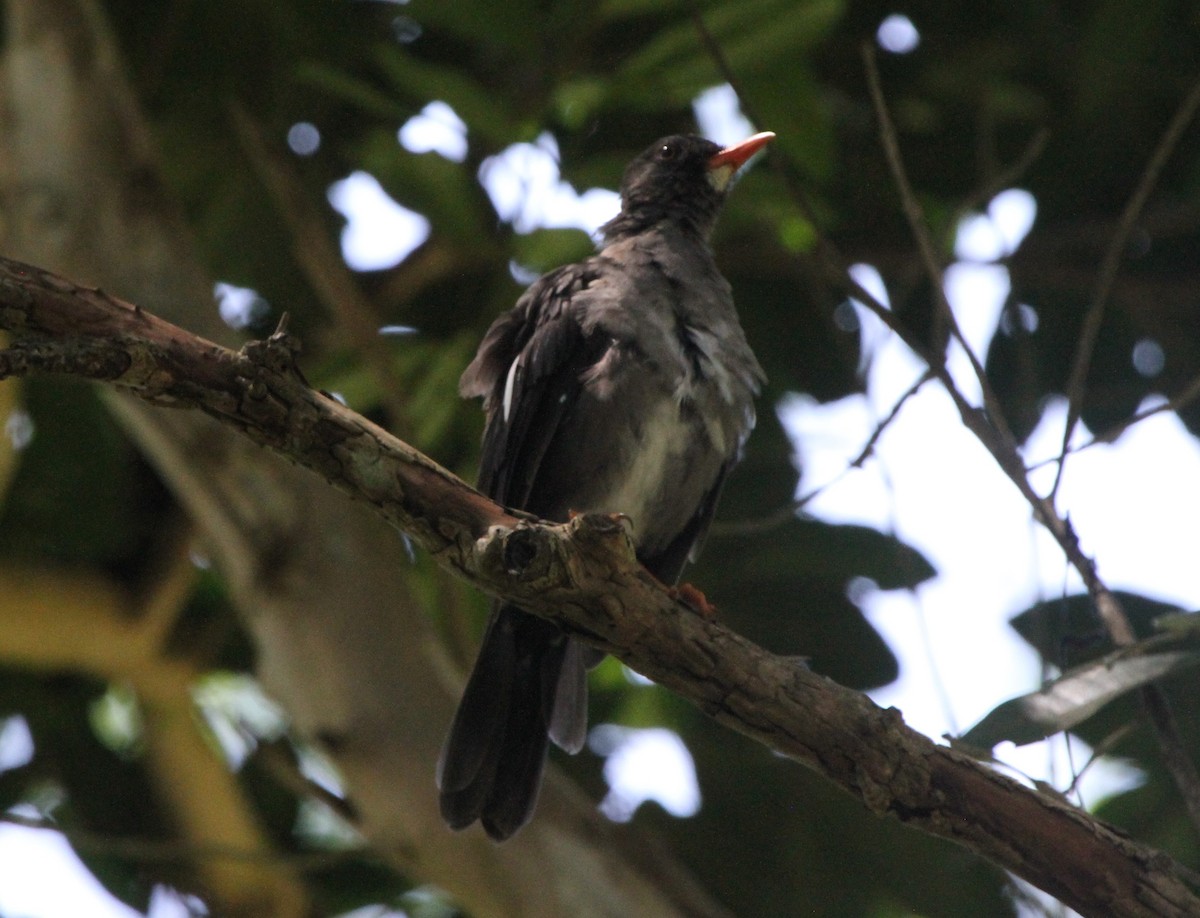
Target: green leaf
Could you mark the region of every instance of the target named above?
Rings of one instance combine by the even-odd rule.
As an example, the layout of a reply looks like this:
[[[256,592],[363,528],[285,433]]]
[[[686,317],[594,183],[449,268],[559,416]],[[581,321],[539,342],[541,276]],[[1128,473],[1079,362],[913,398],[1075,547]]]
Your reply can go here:
[[[70,380],[44,378],[28,380],[23,398],[33,424],[33,437],[23,453],[6,501],[0,511],[0,552],[24,557],[40,554],[62,561],[116,564],[132,560],[144,549],[146,534],[157,526],[169,499],[149,469],[136,461],[134,451],[99,402],[92,387]]]
[[[475,2],[446,3],[441,0],[418,0],[409,7],[414,17],[425,27],[466,40],[474,46],[512,49],[526,47],[532,37],[533,26],[546,11],[524,0],[516,0],[502,4]]]
[[[469,70],[420,59],[403,48],[381,48],[375,56],[376,63],[401,97],[412,100],[419,107],[430,101],[439,100],[446,102],[468,126],[468,138],[481,137],[489,148],[501,147],[516,140],[516,119],[503,96],[496,88],[477,81]]]
[[[1038,603],[1013,618],[1010,624],[1025,641],[1035,648],[1048,663],[1063,668],[1099,657],[1113,649],[1096,613],[1093,600],[1085,593]],[[1122,591],[1114,591],[1137,636],[1144,639],[1155,633],[1157,620],[1180,613],[1177,606]]]
[[[382,90],[363,77],[345,71],[335,66],[315,61],[304,61],[295,66],[295,77],[298,83],[312,87],[332,98],[354,106],[366,114],[398,123],[416,113],[421,106],[414,101],[401,102],[397,97]]]
[[[988,750],[1005,740],[1024,745],[1073,728],[1125,693],[1200,664],[1200,651],[1181,651],[1144,654],[1124,648],[1119,652],[1069,671],[1035,692],[1006,701],[994,709],[958,740],[965,745]]]
[[[524,267],[539,274],[544,273],[558,266],[574,262],[591,254],[595,248],[592,241],[584,231],[573,229],[540,229],[528,234],[517,234],[513,240],[513,249],[517,262]]]
[[[306,871],[305,880],[314,886],[321,914],[339,915],[377,904],[394,905],[411,888],[411,884],[385,865],[376,861],[370,854],[360,857],[347,857],[343,862],[315,870]],[[379,908],[379,914],[391,913],[389,909]]]
[[[763,63],[785,50],[792,52],[809,46],[823,35],[840,14],[842,7],[840,0],[821,2],[797,3],[792,0],[741,0],[709,8],[702,13],[705,27],[721,48],[731,64]],[[715,66],[703,45],[695,22],[689,17],[682,17],[663,29],[626,61],[622,69],[626,75],[660,73],[685,68],[710,70]]]

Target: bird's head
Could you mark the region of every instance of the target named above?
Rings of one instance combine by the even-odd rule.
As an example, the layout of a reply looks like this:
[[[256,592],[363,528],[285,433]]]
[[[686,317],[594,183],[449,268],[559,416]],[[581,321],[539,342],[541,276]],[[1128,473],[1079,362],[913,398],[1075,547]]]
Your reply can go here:
[[[732,178],[750,157],[774,138],[774,133],[764,132],[725,148],[697,135],[673,135],[659,140],[634,159],[626,170],[621,186],[622,212],[602,229],[607,239],[640,232],[664,221],[673,222],[704,239],[708,237]]]

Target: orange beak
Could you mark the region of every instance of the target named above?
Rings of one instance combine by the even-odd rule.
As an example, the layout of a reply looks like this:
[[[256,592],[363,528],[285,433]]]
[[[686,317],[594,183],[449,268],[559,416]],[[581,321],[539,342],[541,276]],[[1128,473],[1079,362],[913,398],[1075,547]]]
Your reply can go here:
[[[776,135],[772,132],[761,132],[731,146],[724,148],[710,158],[708,162],[708,173],[710,182],[719,190],[724,190],[736,172],[756,153],[774,139]]]

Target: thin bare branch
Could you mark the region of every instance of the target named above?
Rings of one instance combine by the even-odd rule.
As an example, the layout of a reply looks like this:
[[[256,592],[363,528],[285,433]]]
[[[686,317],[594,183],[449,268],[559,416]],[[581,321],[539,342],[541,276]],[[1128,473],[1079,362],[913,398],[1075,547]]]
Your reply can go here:
[[[985,407],[992,423],[1001,437],[1015,449],[1015,439],[982,364],[963,336],[946,294],[942,268],[931,239],[922,208],[910,184],[899,147],[898,136],[884,97],[873,45],[864,43],[862,50],[869,91],[875,108],[885,155],[892,173],[906,218],[917,245],[921,260],[933,289],[939,312],[950,333],[966,354],[981,389]]]
[[[1074,455],[1090,449],[1098,445],[1111,443],[1128,429],[1158,414],[1168,412],[1177,414],[1200,398],[1200,376],[1197,376],[1176,396],[1130,416],[1083,443],[1068,450],[1066,455]],[[1028,465],[1030,473],[1053,463],[1062,464],[1062,454]]]
[[[1044,151],[1050,136],[1049,129],[1039,129],[1033,135],[1020,156],[1009,165],[983,183],[963,199],[958,205],[957,212],[961,215],[985,204],[998,193],[1010,187],[1021,178]]]
[[[742,92],[740,81],[718,41],[708,28],[697,0],[688,0],[688,10],[694,26],[703,45],[723,78],[730,86],[738,98],[740,107],[749,120],[761,128],[765,125],[758,118],[748,94]]]
[[[887,416],[878,423],[860,451],[836,476],[765,516],[741,521],[719,521],[713,525],[712,534],[719,536],[747,536],[769,531],[794,519],[797,513],[831,487],[845,479],[851,472],[862,467],[874,451],[875,446],[888,426],[895,420],[904,405],[927,382],[934,378],[930,371],[925,371],[901,396],[892,407]]]
[[[1200,81],[1197,81],[1177,109],[1159,141],[1123,211],[1115,231],[1110,239],[1096,279],[1093,296],[1082,326],[1067,386],[1068,416],[1064,430],[1058,470],[1050,495],[1052,501],[1060,485],[1070,441],[1081,412],[1086,390],[1086,382],[1097,339],[1111,292],[1130,236],[1167,162],[1175,150],[1183,133],[1192,122],[1200,108]]]

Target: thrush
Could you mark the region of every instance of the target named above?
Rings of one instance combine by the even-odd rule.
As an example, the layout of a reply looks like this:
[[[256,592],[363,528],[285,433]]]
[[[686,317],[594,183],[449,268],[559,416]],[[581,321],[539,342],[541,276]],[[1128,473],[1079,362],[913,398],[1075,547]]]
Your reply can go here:
[[[728,283],[718,269],[708,242],[732,177],[774,134],[762,132],[725,149],[697,135],[663,137],[632,161],[623,176],[620,213],[603,227],[598,254],[544,274],[490,328],[459,383],[463,397],[483,397],[486,419],[478,488],[499,503],[557,522],[582,512],[621,513],[628,519],[638,558],[662,583],[674,584],[703,541],[725,480],[754,424],[754,399],[766,379],[740,325]],[[438,763],[441,814],[451,828],[462,829],[479,820],[492,839],[505,840],[529,821],[536,804],[550,740],[571,754],[583,747],[587,720],[587,672],[603,655],[568,636],[556,625],[502,601],[494,607],[475,663]]]

